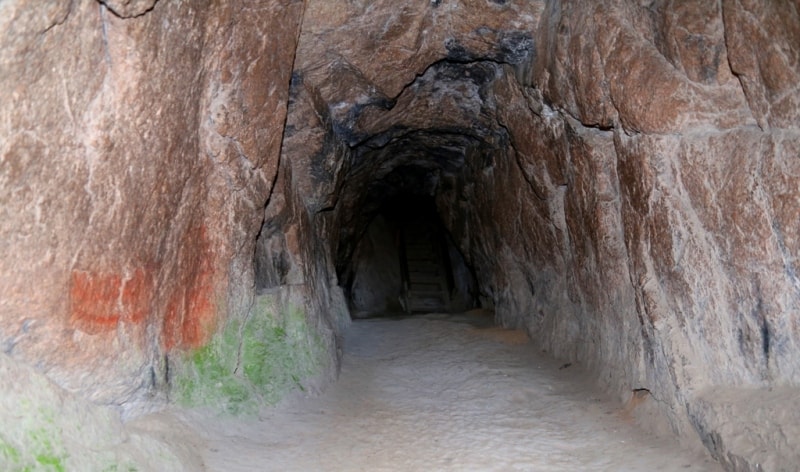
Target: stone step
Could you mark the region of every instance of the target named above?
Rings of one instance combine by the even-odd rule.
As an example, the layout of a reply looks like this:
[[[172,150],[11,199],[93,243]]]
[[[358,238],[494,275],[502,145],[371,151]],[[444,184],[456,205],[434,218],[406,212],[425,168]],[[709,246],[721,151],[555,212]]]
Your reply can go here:
[[[443,282],[441,274],[437,273],[427,273],[420,272],[416,273],[410,274],[410,284],[431,284],[433,283],[440,284]]]
[[[409,242],[406,244],[407,250],[411,251],[414,250],[434,250],[434,245],[429,241],[415,241],[413,242]]]
[[[442,284],[438,282],[434,283],[422,283],[411,281],[410,285],[409,290],[417,293],[423,292],[428,293],[440,293],[444,292],[444,288]]]
[[[416,248],[406,248],[406,255],[409,256],[436,254],[436,251],[429,247],[418,247]]]
[[[406,250],[407,254],[422,253],[436,253],[435,249],[432,245],[420,246],[408,246],[407,244]]]
[[[416,257],[418,258],[410,257],[405,258],[409,264],[418,263],[427,264],[425,263],[431,264],[440,265],[438,258],[433,257],[429,256],[427,257]]]
[[[418,292],[433,293],[445,293],[446,290],[443,284],[439,283],[415,283],[412,281],[409,287],[410,291]]]
[[[408,270],[408,291],[406,295],[408,311],[413,313],[432,312],[447,312],[449,305],[449,294],[447,290],[447,282],[444,276],[444,270],[440,247],[435,242],[432,229],[424,225],[406,227],[405,238],[405,250],[406,266]]]
[[[406,260],[410,263],[423,262],[423,263],[428,262],[433,263],[438,265],[438,261],[436,257],[432,254],[428,255],[419,255],[413,256],[409,255]]]
[[[443,302],[448,301],[449,297],[448,297],[446,292],[439,290],[431,291],[427,291],[423,289],[413,290],[409,291],[409,299],[432,299],[439,300]]]
[[[438,311],[446,310],[449,304],[448,301],[437,296],[416,296],[408,299],[410,308],[413,311],[421,309],[432,309]]]
[[[417,253],[415,254],[406,254],[406,259],[409,261],[438,261],[438,258],[435,253]]]
[[[441,273],[441,269],[438,264],[431,262],[416,262],[412,264],[410,262],[408,265],[408,273],[418,272],[428,274],[436,274]]]
[[[439,298],[424,298],[409,298],[409,307],[411,312],[419,313],[422,312],[438,312],[447,310],[447,303]]]

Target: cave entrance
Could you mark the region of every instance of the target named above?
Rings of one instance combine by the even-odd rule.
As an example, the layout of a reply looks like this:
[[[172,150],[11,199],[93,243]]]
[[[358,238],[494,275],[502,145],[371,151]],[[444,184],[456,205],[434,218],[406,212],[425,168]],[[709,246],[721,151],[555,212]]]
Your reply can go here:
[[[352,278],[349,287],[350,308],[354,318],[361,318],[389,314],[449,313],[464,311],[475,307],[476,284],[474,275],[444,228],[432,197],[415,195],[395,197],[384,202],[367,227],[366,231],[357,244],[352,261]]]

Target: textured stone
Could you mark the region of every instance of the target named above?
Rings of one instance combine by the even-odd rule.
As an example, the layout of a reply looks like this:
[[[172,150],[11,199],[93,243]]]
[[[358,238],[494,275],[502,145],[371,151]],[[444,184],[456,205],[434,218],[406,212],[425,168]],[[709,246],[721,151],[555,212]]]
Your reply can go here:
[[[725,0],[722,4],[726,41],[728,45],[731,70],[740,81],[752,111],[762,129],[769,127],[784,128],[797,128],[798,121],[800,70],[800,6],[797,1],[756,2],[735,0]]]
[[[555,2],[549,4],[538,32],[538,52],[533,81],[543,92],[546,100],[565,110],[584,124],[607,128],[619,123],[632,132],[669,133],[702,126],[724,128],[749,124],[752,118],[740,85],[726,65],[723,31],[722,12],[712,4],[688,6],[685,2],[652,2],[648,5],[638,5],[634,2],[608,1],[565,5]],[[696,18],[703,18],[702,29]]]
[[[131,425],[122,423],[117,412],[107,407],[95,405],[62,389],[32,367],[16,361],[0,352],[0,377],[4,379],[3,393],[0,397],[0,418],[4,426],[0,432],[0,463],[4,470],[125,470],[135,469],[189,471],[203,467],[202,461],[192,455],[187,444],[169,444],[149,431],[139,430]],[[183,433],[183,441],[189,440],[190,434]]]
[[[60,384],[100,402],[122,404],[164,385],[167,368],[165,357],[171,350],[197,347],[206,343],[221,318],[246,314],[255,233],[275,175],[294,47],[302,5],[291,1],[214,6],[152,1],[148,2],[50,2],[46,7],[16,1],[2,3],[2,43],[0,84],[4,90],[0,120],[0,191],[4,258],[0,263],[0,334],[4,352],[36,365]]]
[[[766,389],[717,387],[700,392],[690,407],[690,417],[694,421],[704,443],[728,470],[793,470],[800,461],[800,454],[792,443],[800,434],[800,419],[797,407],[797,388],[778,387]]]
[[[377,215],[368,227],[353,255],[354,263],[351,293],[352,307],[351,313],[354,318],[366,315],[386,313],[398,313],[403,311],[397,297],[402,291],[402,284],[400,264],[400,257],[396,243],[396,229],[392,228],[383,216]]]

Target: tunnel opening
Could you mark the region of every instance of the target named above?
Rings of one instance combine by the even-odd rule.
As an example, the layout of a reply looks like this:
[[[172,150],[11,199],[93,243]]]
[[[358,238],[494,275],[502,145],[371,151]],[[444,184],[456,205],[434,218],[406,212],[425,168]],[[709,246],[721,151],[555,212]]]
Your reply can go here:
[[[334,121],[329,140],[341,143],[341,159],[347,163],[339,169],[338,197],[334,205],[336,236],[332,247],[338,280],[344,291],[352,319],[382,313],[462,312],[481,306],[494,307],[491,282],[485,273],[479,280],[475,249],[483,250],[484,231],[474,231],[490,220],[475,212],[486,206],[486,201],[475,197],[475,181],[491,175],[497,159],[511,155],[508,131],[497,114],[495,93],[508,72],[502,64],[491,61],[457,62],[442,59],[429,65],[394,98],[391,107],[367,106],[346,116],[339,111],[324,109]],[[297,140],[297,150],[307,143]]]
[[[461,312],[477,307],[477,284],[475,275],[442,223],[432,195],[400,193],[386,198],[374,214],[357,242],[344,283],[352,318],[362,318],[386,315]]]

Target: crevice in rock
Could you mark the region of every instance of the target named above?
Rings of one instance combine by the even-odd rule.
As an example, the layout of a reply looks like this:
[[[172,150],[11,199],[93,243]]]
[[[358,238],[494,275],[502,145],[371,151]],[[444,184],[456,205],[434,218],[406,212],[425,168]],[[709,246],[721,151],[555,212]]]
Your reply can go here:
[[[55,28],[64,24],[68,20],[71,13],[72,13],[74,0],[70,0],[63,12],[60,16],[55,18],[51,20],[50,24],[42,30],[41,34],[45,34],[49,32]]]
[[[103,45],[103,49],[105,61],[108,67],[111,68],[112,66],[112,61],[110,53],[109,41],[108,34],[108,21],[107,14],[108,8],[103,2],[98,2],[99,13],[100,17],[102,31]]]
[[[99,3],[106,7],[112,14],[121,19],[135,19],[147,14],[153,10],[158,0],[95,0]]]

